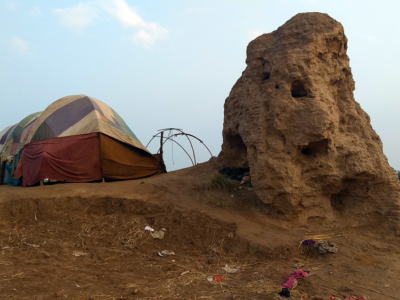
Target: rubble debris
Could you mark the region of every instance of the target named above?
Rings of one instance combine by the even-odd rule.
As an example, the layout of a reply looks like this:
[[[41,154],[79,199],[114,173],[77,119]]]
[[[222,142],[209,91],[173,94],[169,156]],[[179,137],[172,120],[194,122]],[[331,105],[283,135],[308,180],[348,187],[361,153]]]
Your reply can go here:
[[[314,244],[314,247],[318,247],[320,249],[318,249],[321,254],[328,252],[331,253],[337,253],[338,249],[338,246],[334,243],[330,242],[326,240],[320,240]]]

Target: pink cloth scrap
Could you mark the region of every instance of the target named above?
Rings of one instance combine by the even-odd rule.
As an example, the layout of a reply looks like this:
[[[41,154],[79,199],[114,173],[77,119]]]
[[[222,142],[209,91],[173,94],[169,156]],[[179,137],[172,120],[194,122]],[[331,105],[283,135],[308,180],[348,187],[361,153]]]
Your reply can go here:
[[[295,280],[300,279],[304,277],[308,277],[310,275],[306,272],[301,270],[299,270],[294,273],[292,273],[286,280],[286,282],[283,286],[282,284],[282,288],[285,288],[292,289],[294,284]],[[361,298],[360,300],[362,300]]]

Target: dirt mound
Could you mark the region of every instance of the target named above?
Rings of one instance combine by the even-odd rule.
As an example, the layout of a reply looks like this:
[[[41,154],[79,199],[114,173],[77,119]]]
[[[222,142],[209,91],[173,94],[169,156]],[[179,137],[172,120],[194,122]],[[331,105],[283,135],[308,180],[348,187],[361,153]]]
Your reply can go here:
[[[353,97],[355,86],[347,54],[347,40],[342,25],[324,13],[306,13],[297,15],[275,31],[258,37],[249,44],[247,50],[247,67],[233,88],[225,103],[222,151],[218,159],[226,167],[249,167],[253,186],[258,196],[270,210],[303,222],[317,218],[332,220],[357,214],[371,218],[384,220],[389,219],[397,228],[400,202],[399,181],[383,153],[381,140],[370,124],[370,119]]]
[[[312,271],[313,275],[299,280],[298,287],[291,291],[292,299],[308,299],[317,294],[327,300],[332,294],[342,298],[352,295],[370,295],[371,299],[388,299],[386,295],[396,295],[398,288],[400,246],[398,240],[372,224],[367,227],[354,227],[354,221],[314,223],[302,226],[295,222],[268,218],[262,211],[262,207],[255,206],[256,194],[232,180],[232,190],[210,189],[207,184],[219,170],[204,164],[192,168],[135,181],[82,184],[62,184],[25,188],[0,186],[0,299],[79,299],[83,300],[148,299],[277,299],[287,277],[296,270],[292,265],[299,264]],[[303,255],[298,243],[305,237],[316,237],[321,235],[338,246],[339,250],[336,254],[316,254],[311,251]],[[149,226],[157,231],[164,230],[164,239],[154,239],[145,226]],[[175,255],[159,256],[163,250],[172,251]],[[227,265],[237,271],[229,274],[223,270]],[[207,278],[222,278],[222,281],[211,281]],[[383,293],[378,294],[359,286]]]

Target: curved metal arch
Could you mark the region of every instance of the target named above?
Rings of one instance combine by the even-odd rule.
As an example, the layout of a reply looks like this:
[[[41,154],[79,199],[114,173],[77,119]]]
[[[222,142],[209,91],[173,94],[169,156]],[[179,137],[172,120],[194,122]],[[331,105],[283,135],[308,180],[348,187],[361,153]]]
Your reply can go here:
[[[165,129],[160,129],[158,133],[152,137],[146,146],[146,148],[147,148],[154,138],[159,137],[164,140],[161,141],[161,145],[157,153],[160,153],[163,146],[168,140],[172,141],[179,145],[189,157],[193,165],[197,164],[194,147],[190,138],[191,137],[199,141],[207,150],[212,158],[212,154],[210,150],[205,144],[204,142],[195,136],[194,135],[185,133],[182,129],[174,128],[167,128]],[[178,136],[186,136],[189,142],[192,149],[193,155],[193,160],[187,151],[176,141],[173,138]],[[174,130],[179,132],[169,136],[166,138],[163,137],[163,133],[167,131],[172,131]]]

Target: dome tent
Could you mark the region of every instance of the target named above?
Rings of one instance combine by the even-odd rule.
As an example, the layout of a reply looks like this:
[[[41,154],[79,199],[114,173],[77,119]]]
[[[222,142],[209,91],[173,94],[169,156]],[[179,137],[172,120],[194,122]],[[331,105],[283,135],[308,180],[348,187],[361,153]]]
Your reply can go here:
[[[0,169],[0,183],[18,185],[20,181],[13,178],[13,174],[16,167],[17,167],[19,156],[20,151],[36,121],[39,116],[40,116],[41,112],[39,112],[30,115],[21,120],[18,124],[8,127],[1,132],[0,133],[0,156],[1,160]]]
[[[119,115],[106,104],[96,99],[83,95],[76,95],[62,98],[54,102],[46,108],[37,120],[29,134],[24,146],[19,164],[15,174],[17,178],[22,177],[23,186],[33,185],[46,178],[67,182],[85,182],[106,179],[133,179],[146,177],[162,173],[165,169],[163,162],[157,157],[153,155],[145,148]]]

